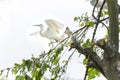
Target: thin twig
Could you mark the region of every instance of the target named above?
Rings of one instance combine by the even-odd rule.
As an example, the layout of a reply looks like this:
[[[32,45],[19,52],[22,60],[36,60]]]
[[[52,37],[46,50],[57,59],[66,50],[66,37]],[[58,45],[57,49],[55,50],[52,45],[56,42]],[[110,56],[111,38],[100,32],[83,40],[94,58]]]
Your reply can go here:
[[[92,14],[95,19],[97,20],[97,22],[95,26],[95,28],[93,33],[92,42],[94,41],[94,37],[95,37],[98,26],[100,19],[101,12],[105,3],[105,0],[104,0],[99,12],[98,14],[98,18],[97,18],[94,16],[94,12],[93,12],[93,14]],[[93,11],[94,11],[94,8]],[[95,7],[94,7],[95,8]]]

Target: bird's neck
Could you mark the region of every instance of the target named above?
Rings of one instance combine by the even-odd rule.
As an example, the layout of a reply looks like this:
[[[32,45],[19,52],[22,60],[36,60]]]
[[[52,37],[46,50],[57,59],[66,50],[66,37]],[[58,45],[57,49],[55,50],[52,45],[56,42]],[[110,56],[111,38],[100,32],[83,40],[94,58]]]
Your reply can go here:
[[[43,32],[43,28],[41,28],[40,31],[40,35],[43,37],[45,37],[45,33]]]

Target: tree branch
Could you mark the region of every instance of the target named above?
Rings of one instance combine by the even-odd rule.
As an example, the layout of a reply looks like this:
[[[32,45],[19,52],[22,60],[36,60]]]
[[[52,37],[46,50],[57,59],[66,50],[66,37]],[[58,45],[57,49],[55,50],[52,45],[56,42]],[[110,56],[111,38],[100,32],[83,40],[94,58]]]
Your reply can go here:
[[[92,41],[93,43],[94,39],[98,26],[100,22],[100,18],[103,7],[105,3],[105,0],[104,0],[100,9],[98,13],[97,18],[94,16],[95,8],[98,2],[98,0],[97,1],[95,5],[93,10],[92,15],[97,22],[96,23],[95,28],[93,34]],[[105,24],[101,22],[103,25]]]
[[[82,54],[86,57],[89,57],[90,63],[92,62],[93,63],[89,65],[89,62],[88,65],[89,67],[93,67],[100,71],[104,76],[105,76],[104,72],[102,68],[103,64],[102,66],[102,60],[91,48],[87,48],[83,49],[78,41],[76,41],[71,44],[71,48],[69,49],[75,48],[78,52]],[[75,40],[75,39],[74,38],[74,40]]]

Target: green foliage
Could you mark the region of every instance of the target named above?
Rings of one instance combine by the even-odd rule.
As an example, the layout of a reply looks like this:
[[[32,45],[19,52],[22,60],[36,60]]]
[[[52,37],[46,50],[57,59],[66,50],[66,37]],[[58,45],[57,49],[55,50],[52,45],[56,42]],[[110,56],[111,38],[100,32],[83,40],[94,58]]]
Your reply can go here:
[[[104,11],[105,16],[108,15],[108,11]]]
[[[108,16],[108,11],[101,11],[100,17]]]
[[[74,21],[79,21],[80,17],[78,16],[79,17],[74,17]]]
[[[85,65],[87,65],[88,61],[88,59],[86,58],[84,58],[83,63]]]
[[[25,77],[23,76],[16,76],[16,79],[14,80],[25,80]]]
[[[69,42],[68,41],[67,46],[71,46],[71,42]]]
[[[62,47],[56,48],[54,48],[51,52],[51,50],[47,53],[43,52],[41,55],[40,54],[38,58],[35,58],[33,55],[31,59],[26,59],[28,60],[23,59],[21,64],[15,63],[13,68],[11,68],[11,73],[12,72],[15,76],[16,74],[15,80],[40,80],[45,76],[45,72],[49,71],[51,74],[49,74],[53,76],[51,76],[51,80],[56,80],[60,75],[61,77],[61,75],[64,71],[61,67],[59,63],[60,58],[59,57],[59,56],[61,53],[63,49],[63,45]],[[1,70],[0,72],[1,76],[3,74],[4,70]],[[8,71],[10,70],[10,68],[5,69]]]
[[[82,43],[82,47],[85,48],[91,48],[92,44],[93,43],[89,40],[91,39],[87,39],[86,41]]]
[[[92,67],[88,69],[88,80],[92,80],[93,79],[97,76],[100,76],[100,72],[94,68],[93,69]]]
[[[83,26],[88,25],[90,27],[94,27],[94,21],[90,20],[86,12],[85,14],[80,17],[78,16],[79,17],[74,17],[74,21],[76,21],[80,23],[78,24],[82,27],[85,27]]]

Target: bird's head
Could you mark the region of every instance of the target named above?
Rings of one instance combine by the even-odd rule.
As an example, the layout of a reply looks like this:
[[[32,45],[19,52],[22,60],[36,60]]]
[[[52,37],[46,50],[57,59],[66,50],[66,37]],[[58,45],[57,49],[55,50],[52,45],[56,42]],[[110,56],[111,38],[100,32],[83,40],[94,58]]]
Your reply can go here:
[[[33,26],[37,26],[41,28],[42,30],[43,28],[43,24],[37,24],[39,25],[35,25]]]
[[[38,25],[33,25],[36,26],[43,26],[43,24],[36,24]]]

